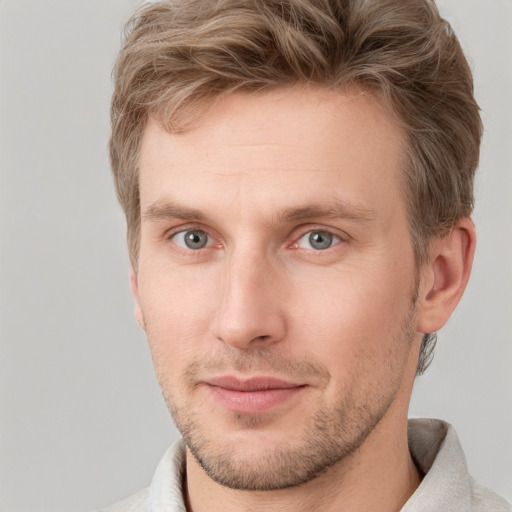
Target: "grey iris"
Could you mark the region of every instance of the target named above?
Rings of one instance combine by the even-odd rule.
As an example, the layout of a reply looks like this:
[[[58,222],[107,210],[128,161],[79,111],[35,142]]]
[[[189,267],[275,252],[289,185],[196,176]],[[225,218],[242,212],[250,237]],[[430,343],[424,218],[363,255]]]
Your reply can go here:
[[[333,235],[327,232],[317,231],[313,231],[309,236],[309,242],[311,246],[315,249],[320,250],[329,248],[332,244],[333,239]]]
[[[184,236],[185,245],[190,249],[200,249],[205,247],[208,241],[208,235],[202,231],[195,230],[193,231],[187,231]]]

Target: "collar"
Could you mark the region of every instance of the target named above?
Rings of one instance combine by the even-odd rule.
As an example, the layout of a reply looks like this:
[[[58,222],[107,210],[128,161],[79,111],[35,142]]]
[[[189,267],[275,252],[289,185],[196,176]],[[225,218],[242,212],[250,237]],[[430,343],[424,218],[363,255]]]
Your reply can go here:
[[[420,485],[404,506],[400,512],[437,512],[441,510],[448,510],[452,512],[474,512],[487,510],[512,512],[512,508],[502,499],[487,489],[476,484],[468,473],[466,460],[456,433],[451,425],[440,420],[430,419],[410,419],[408,423],[408,439],[410,452],[417,465],[425,475]],[[167,451],[156,469],[149,491],[150,511],[155,512],[186,512],[183,496],[182,484],[185,472],[185,443],[181,440],[174,443]]]

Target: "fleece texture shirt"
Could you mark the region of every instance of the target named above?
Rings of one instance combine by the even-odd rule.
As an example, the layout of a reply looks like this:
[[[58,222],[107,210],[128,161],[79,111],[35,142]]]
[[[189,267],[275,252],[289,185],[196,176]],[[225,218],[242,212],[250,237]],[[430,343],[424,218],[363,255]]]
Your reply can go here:
[[[422,482],[400,511],[405,512],[512,512],[512,505],[490,490],[476,483],[468,472],[466,460],[456,433],[452,426],[440,420],[430,419],[410,419],[408,425],[409,448],[414,461],[424,474]],[[182,485],[185,468],[185,446],[182,440],[174,443],[167,451],[157,467],[150,486],[123,500],[97,512],[187,512],[184,503]]]

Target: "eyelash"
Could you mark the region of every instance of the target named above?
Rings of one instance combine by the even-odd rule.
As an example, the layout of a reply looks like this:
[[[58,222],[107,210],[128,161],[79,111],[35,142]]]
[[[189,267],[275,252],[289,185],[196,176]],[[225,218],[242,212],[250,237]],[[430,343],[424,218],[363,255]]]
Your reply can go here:
[[[310,229],[306,231],[292,244],[292,248],[297,249],[301,248],[298,244],[309,235],[309,239],[310,245],[312,241],[311,238],[313,234],[320,234],[325,236],[326,234],[330,238],[331,244],[323,249],[317,248],[304,249],[314,253],[319,253],[327,251],[332,248],[343,242],[343,238],[329,230],[321,228],[319,229]]]
[[[171,242],[177,250],[187,255],[201,253],[202,249],[215,248],[221,248],[222,244],[219,242],[215,243],[215,238],[205,229],[199,226],[189,226],[185,227],[182,226],[166,234],[165,238]],[[321,226],[309,226],[302,230],[298,236],[294,237],[294,241],[286,246],[287,248],[295,250],[302,249],[299,245],[300,241],[309,234],[316,233],[326,234],[332,237],[335,241],[329,246],[324,249],[304,248],[303,250],[307,251],[312,254],[320,254],[334,248],[340,244],[348,242],[348,236],[337,231]],[[195,231],[203,233],[209,238],[206,246],[201,248],[195,249],[183,247],[176,243],[173,238],[180,234],[184,234],[188,232],[193,232]]]
[[[174,246],[177,251],[187,255],[193,254],[197,254],[201,253],[203,248],[198,249],[194,249],[183,247],[179,245],[173,240],[177,235],[181,234],[185,234],[189,232],[200,232],[205,234],[209,238],[208,245],[205,246],[204,249],[208,248],[212,248],[212,245],[216,248],[220,248],[221,244],[217,242],[212,244],[212,241],[215,242],[215,237],[211,236],[208,231],[198,226],[187,226],[185,227],[181,226],[165,234],[165,239],[171,242]]]

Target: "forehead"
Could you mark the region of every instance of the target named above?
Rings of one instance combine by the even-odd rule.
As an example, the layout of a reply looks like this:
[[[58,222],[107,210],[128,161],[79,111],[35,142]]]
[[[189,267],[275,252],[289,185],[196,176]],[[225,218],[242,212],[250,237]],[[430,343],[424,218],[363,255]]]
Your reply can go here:
[[[300,202],[320,189],[330,194],[329,200],[350,199],[365,208],[385,193],[396,198],[401,188],[401,179],[403,134],[383,107],[370,94],[359,91],[341,93],[317,88],[289,88],[254,94],[234,93],[220,100],[183,133],[169,134],[153,118],[148,121],[143,138],[139,162],[141,202],[143,210],[158,201],[169,199],[188,202],[193,201],[189,191],[194,190],[194,197],[206,207],[210,198],[216,201],[224,194],[224,202],[233,202],[232,206],[249,211],[250,204],[258,204],[263,210],[271,207],[274,202]]]

